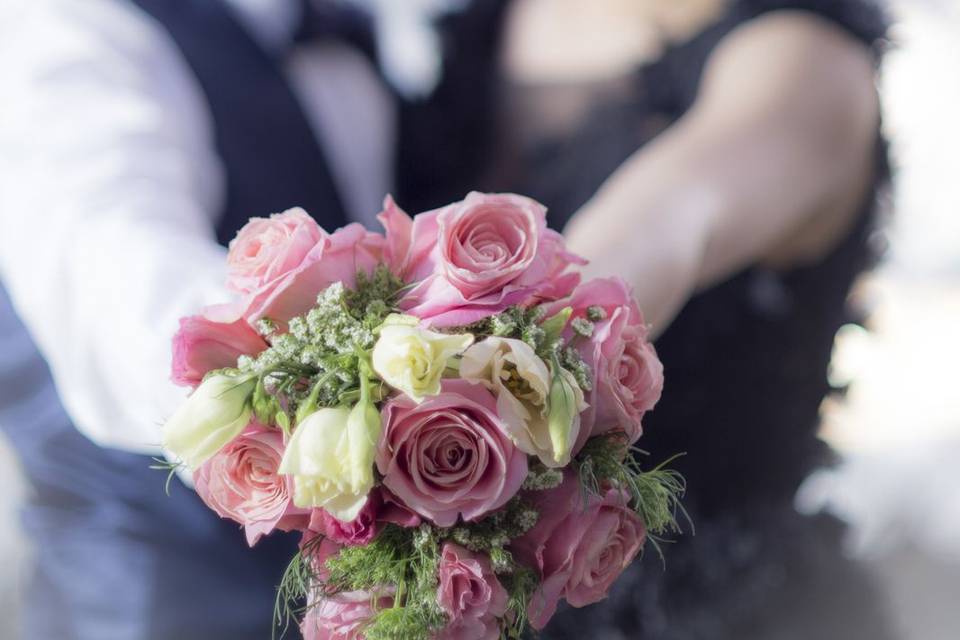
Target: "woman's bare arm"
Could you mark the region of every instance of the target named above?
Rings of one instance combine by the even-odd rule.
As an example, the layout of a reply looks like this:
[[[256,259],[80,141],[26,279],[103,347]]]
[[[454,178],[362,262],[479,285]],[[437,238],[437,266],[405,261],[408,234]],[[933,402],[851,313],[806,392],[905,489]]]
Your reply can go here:
[[[829,23],[806,13],[781,11],[756,19],[728,35],[709,58],[695,105],[680,121],[625,162],[572,220],[566,231],[571,247],[592,261],[590,275],[622,275],[635,287],[642,306],[656,332],[663,329],[694,290],[721,280],[745,265],[761,261],[784,267],[817,259],[848,229],[870,180],[878,112],[873,63],[868,49]]]

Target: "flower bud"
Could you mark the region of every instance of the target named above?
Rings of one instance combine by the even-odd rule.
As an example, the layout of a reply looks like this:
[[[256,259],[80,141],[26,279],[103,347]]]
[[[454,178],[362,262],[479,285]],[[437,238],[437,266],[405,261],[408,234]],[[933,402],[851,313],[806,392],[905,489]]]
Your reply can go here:
[[[352,410],[345,407],[322,408],[310,415],[297,426],[288,444],[279,468],[280,473],[294,476],[294,504],[302,508],[321,507],[341,521],[353,521],[364,506],[373,483],[372,465],[379,428],[379,416],[371,403],[360,402]]]
[[[163,446],[182,461],[191,469],[196,469],[237,436],[248,424],[252,416],[251,397],[257,384],[256,377],[250,376],[212,375],[205,380],[179,408],[167,422],[163,430]]]
[[[347,434],[349,453],[349,466],[351,473],[350,485],[358,491],[363,490],[364,494],[368,492],[373,485],[373,468],[377,444],[380,438],[381,426],[381,419],[380,414],[375,405],[363,394],[360,401],[351,410],[347,423]]]
[[[553,369],[553,377],[550,390],[549,402],[548,426],[554,457],[554,462],[561,467],[569,463],[573,445],[579,433],[580,423],[580,412],[586,408],[582,391],[571,373],[562,367],[555,365]]]
[[[422,329],[403,320],[410,316],[391,316],[381,328],[379,338],[372,351],[372,364],[375,371],[385,382],[419,402],[428,396],[440,393],[440,381],[450,359],[468,347],[474,341],[471,334],[450,335]]]

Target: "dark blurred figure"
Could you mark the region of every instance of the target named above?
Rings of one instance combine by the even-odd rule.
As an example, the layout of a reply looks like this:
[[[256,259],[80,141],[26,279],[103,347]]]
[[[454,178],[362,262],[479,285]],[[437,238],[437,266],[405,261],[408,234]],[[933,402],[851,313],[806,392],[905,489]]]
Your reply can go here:
[[[605,1],[475,0],[466,12],[444,21],[445,77],[431,100],[407,108],[400,154],[401,201],[414,210],[437,205],[473,188],[522,192],[548,205],[551,224],[564,229],[573,248],[593,261],[593,275],[620,274],[635,286],[642,308],[660,336],[655,345],[665,365],[666,385],[662,401],[646,419],[640,445],[655,463],[681,451],[688,454],[675,464],[688,480],[687,508],[697,531],[665,547],[666,569],[653,552],[626,572],[605,604],[558,613],[545,638],[741,639],[894,639],[878,591],[863,570],[841,553],[842,524],[827,518],[800,516],[793,508],[794,493],[811,470],[830,461],[830,452],[816,436],[820,403],[831,392],[826,372],[836,330],[855,319],[846,306],[853,280],[875,259],[871,233],[887,171],[873,79],[887,25],[879,9],[864,0]]]

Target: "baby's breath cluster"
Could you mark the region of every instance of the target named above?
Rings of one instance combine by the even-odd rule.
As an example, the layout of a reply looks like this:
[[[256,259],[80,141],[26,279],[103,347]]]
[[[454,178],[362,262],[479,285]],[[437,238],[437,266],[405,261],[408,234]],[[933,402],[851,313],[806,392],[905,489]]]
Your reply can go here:
[[[563,480],[563,471],[558,468],[549,468],[538,461],[530,464],[527,476],[522,486],[523,489],[529,491],[543,491],[559,487]]]
[[[339,282],[332,284],[319,294],[316,305],[306,313],[290,319],[286,333],[278,333],[277,323],[268,318],[261,319],[256,327],[271,345],[254,358],[243,356],[238,362],[239,371],[259,376],[258,393],[254,399],[254,408],[262,422],[288,423],[300,405],[309,399],[311,406],[333,406],[356,399],[359,393],[362,360],[367,357],[376,340],[375,330],[395,308],[396,300],[404,285],[384,266],[379,266],[371,276],[358,272],[356,289],[348,289]]]
[[[441,530],[441,535],[472,551],[480,551],[491,553],[498,550],[509,556],[504,549],[512,540],[523,535],[535,525],[539,516],[538,512],[519,496],[511,500],[504,508],[479,521]],[[508,564],[503,564],[497,573],[509,573],[512,569],[512,558]],[[495,561],[493,567],[497,570]]]

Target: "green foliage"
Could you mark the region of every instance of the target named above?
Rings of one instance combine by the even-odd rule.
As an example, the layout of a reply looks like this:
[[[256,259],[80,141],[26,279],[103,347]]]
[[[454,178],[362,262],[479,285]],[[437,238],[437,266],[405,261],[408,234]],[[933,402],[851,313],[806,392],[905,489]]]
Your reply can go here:
[[[406,289],[403,282],[392,273],[386,265],[380,264],[369,277],[365,272],[357,272],[356,287],[345,292],[344,302],[349,313],[357,320],[365,324],[368,328],[373,329],[380,325],[389,314],[395,312],[397,303]]]
[[[323,592],[327,595],[356,590],[375,591],[386,585],[395,586],[394,605],[378,612],[364,629],[364,636],[369,640],[427,639],[446,623],[445,616],[436,603],[437,571],[439,563],[439,541],[428,524],[414,530],[389,525],[367,546],[345,547],[325,564],[330,573],[323,586]]]
[[[292,622],[296,623],[296,617],[304,612],[306,601],[316,580],[316,576],[311,556],[323,538],[318,536],[309,542],[293,557],[285,570],[278,587],[274,608],[274,619],[273,638],[277,637],[277,629],[281,630],[279,636],[284,637]]]
[[[667,465],[680,456],[674,456],[648,471],[644,471],[638,458],[642,451],[630,446],[623,433],[609,433],[589,440],[576,458],[575,463],[581,485],[585,493],[600,495],[609,487],[619,487],[626,491],[630,498],[630,505],[642,519],[652,542],[659,552],[659,544],[663,536],[681,533],[681,529],[677,519],[678,513],[687,516],[681,503],[686,487],[683,477],[676,470],[668,469]]]
[[[363,637],[367,640],[410,640],[427,639],[431,636],[429,629],[425,627],[424,622],[415,610],[409,607],[401,606],[397,606],[380,610],[371,623],[363,628]]]
[[[170,494],[170,485],[178,469],[185,466],[182,462],[169,461],[165,459],[153,457],[154,464],[149,467],[150,469],[155,470],[168,471],[164,486],[165,493],[168,497]]]
[[[499,577],[508,594],[507,613],[501,635],[509,640],[519,640],[523,637],[527,624],[529,601],[539,584],[536,574],[532,569],[518,565],[516,569],[512,574]]]
[[[414,552],[411,538],[401,527],[389,526],[368,545],[344,547],[337,555],[329,559],[326,564],[330,573],[324,588],[328,595],[344,591],[369,590],[392,584],[401,585],[407,581],[408,563]]]

